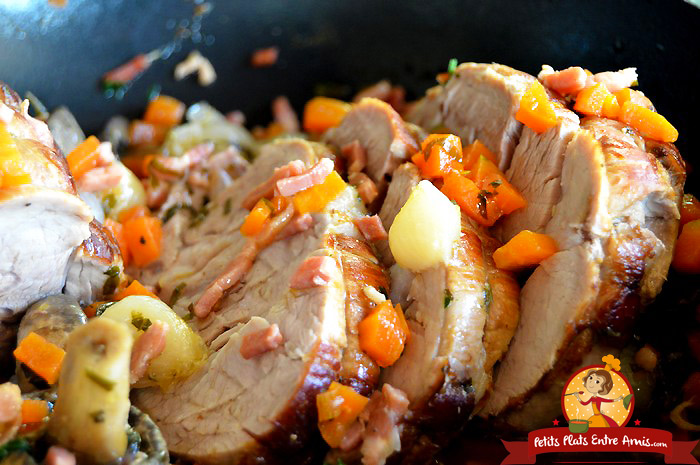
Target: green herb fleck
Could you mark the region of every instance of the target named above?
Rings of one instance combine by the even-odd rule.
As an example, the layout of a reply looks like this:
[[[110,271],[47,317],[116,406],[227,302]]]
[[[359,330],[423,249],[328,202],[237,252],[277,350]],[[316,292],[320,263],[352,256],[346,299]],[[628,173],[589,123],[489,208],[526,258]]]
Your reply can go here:
[[[35,116],[38,120],[46,121],[50,115],[46,107],[40,100],[36,95],[29,91],[25,92],[25,98],[29,101],[31,106],[34,110]]]
[[[493,296],[492,289],[489,283],[487,283],[485,287],[485,297],[484,306],[486,311],[488,312],[490,308],[490,306],[493,300]]]
[[[199,225],[202,223],[209,213],[208,208],[208,204],[205,204],[196,213],[190,224],[190,227],[194,227]]]
[[[132,311],[131,316],[131,324],[138,330],[142,331],[146,331],[152,324],[151,320],[145,317],[139,312]]]
[[[159,84],[155,83],[149,87],[147,94],[147,100],[150,101],[154,100],[156,98],[160,95],[161,91],[161,87]]]
[[[85,368],[85,373],[88,378],[96,384],[105,390],[110,391],[113,389],[116,384],[116,381],[111,380],[105,377],[89,368]]]
[[[445,289],[444,292],[444,297],[443,304],[444,308],[447,308],[452,301],[453,299],[453,297],[449,289]]]
[[[12,440],[11,440],[0,447],[0,462],[4,459],[9,455],[14,452],[29,452],[30,448],[29,442],[23,438],[17,438]]]
[[[104,410],[97,410],[99,411],[92,412],[89,414],[92,419],[95,423],[103,423],[105,419],[105,414]]]
[[[102,291],[103,295],[112,295],[115,291],[119,283],[120,270],[118,266],[113,266],[109,268],[103,273],[108,277],[104,282]]]
[[[170,300],[170,306],[173,307],[179,299],[181,295],[182,292],[186,286],[186,282],[182,282],[175,287],[172,293]]]
[[[112,193],[108,193],[110,194],[105,195],[102,200],[102,206],[105,213],[105,215],[109,215],[110,212],[115,208],[117,201],[115,195]]]
[[[458,65],[458,59],[456,58],[451,58],[448,63],[447,71],[450,76],[454,74]]]
[[[503,182],[499,179],[493,181],[489,184],[494,188],[498,188],[502,183]]]
[[[95,316],[101,316],[104,312],[108,308],[115,304],[117,302],[108,302],[101,304],[97,307],[95,312]]]
[[[163,216],[162,220],[163,224],[167,223],[177,212],[179,210],[183,207],[182,206],[181,204],[175,204],[177,205],[173,205],[166,210]]]
[[[224,209],[224,214],[227,215],[231,212],[232,208],[232,199],[228,197],[224,203],[223,211]]]
[[[192,303],[190,303],[187,308],[188,310],[188,314],[185,315],[181,318],[185,321],[189,321],[193,319],[194,317],[194,304]]]

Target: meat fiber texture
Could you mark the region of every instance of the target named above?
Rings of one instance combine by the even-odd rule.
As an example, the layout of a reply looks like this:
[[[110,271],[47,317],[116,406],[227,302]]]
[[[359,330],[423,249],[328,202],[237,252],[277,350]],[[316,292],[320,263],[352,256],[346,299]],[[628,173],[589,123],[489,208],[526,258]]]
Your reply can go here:
[[[315,224],[309,229],[273,243],[261,251],[245,278],[225,296],[219,307],[206,318],[193,320],[191,324],[209,346],[211,353],[203,368],[167,392],[151,389],[135,392],[134,401],[153,417],[162,430],[171,451],[201,463],[276,463],[306,460],[318,447],[315,396],[337,378],[367,394],[376,386],[379,368],[359,350],[356,325],[370,309],[358,283],[361,278],[369,285],[388,286],[387,276],[351,220],[365,213],[354,188],[348,187],[321,212],[312,214]],[[160,260],[142,271],[139,278],[143,283],[156,286],[167,302],[176,287],[185,284],[173,310],[185,316],[190,306],[238,253],[247,240],[238,231],[248,212],[240,204],[252,189],[268,179],[275,168],[300,159],[310,168],[328,149],[296,138],[267,144],[248,171],[210,201],[208,215],[200,225],[191,225],[188,212],[180,211],[164,225],[164,248]],[[307,257],[330,256],[337,262],[326,284],[306,289],[290,289],[290,280]],[[276,323],[283,338],[281,346],[246,360],[239,351],[246,334],[257,333]]]

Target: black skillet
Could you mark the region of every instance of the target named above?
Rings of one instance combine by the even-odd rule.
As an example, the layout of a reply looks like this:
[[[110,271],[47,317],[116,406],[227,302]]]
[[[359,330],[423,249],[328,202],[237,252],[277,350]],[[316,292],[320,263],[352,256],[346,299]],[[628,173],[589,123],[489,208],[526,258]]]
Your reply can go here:
[[[700,123],[700,11],[689,3],[667,0],[577,1],[573,0],[489,1],[362,0],[344,1],[211,0],[212,11],[201,20],[201,28],[192,27],[193,10],[201,0],[68,0],[64,8],[51,7],[46,0],[0,0],[0,78],[22,93],[30,89],[51,108],[61,104],[68,105],[88,133],[98,132],[106,120],[113,114],[139,115],[152,84],[160,84],[163,92],[191,103],[204,99],[223,110],[242,109],[255,124],[269,120],[269,103],[276,95],[287,95],[298,110],[313,93],[323,90],[348,98],[358,88],[386,77],[407,87],[409,97],[418,97],[447,66],[448,60],[498,62],[535,74],[543,62],[558,68],[579,64],[595,72],[637,66],[642,90],[652,98],[658,110],[680,130],[679,148],[690,165],[698,161],[700,146],[695,139]],[[661,349],[664,373],[646,425],[660,427],[668,424],[666,413],[677,402],[681,384],[692,368],[682,329],[697,324],[698,279],[672,275],[664,291],[638,327],[638,333]],[[97,82],[102,74],[134,56],[167,44],[182,27],[192,34],[169,59],[156,62],[121,99],[105,98]],[[195,47],[213,62],[219,77],[214,85],[202,89],[192,78],[176,83],[172,77],[173,67]],[[281,49],[279,62],[269,69],[252,69],[248,63],[252,50],[273,45]],[[447,461],[461,464],[463,454],[473,456],[476,442],[458,442]],[[499,443],[477,455],[486,456],[485,464],[504,454]],[[689,175],[688,190],[700,193],[698,173]]]

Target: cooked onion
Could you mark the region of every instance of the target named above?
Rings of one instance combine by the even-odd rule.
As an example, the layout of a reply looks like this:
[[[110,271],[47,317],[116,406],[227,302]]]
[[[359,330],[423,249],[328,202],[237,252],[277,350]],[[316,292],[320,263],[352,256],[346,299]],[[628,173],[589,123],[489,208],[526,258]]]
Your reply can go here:
[[[389,231],[389,243],[393,255],[399,265],[417,273],[447,260],[451,253],[454,242],[460,235],[461,227],[461,219],[459,207],[454,204],[429,181],[424,180],[417,185],[406,202],[397,215]]]

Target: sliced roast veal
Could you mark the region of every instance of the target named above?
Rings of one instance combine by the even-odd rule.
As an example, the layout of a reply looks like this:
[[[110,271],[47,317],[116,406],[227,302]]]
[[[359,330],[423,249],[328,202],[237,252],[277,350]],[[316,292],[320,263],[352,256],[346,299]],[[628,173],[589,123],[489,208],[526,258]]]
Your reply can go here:
[[[402,303],[411,332],[403,354],[395,364],[384,370],[381,381],[404,392],[411,404],[405,420],[398,424],[401,440],[401,449],[391,460],[407,463],[422,463],[432,456],[441,445],[461,428],[475,406],[490,388],[492,367],[501,357],[517,324],[518,312],[518,286],[512,274],[495,269],[489,254],[500,244],[463,216],[461,238],[455,242],[452,257],[446,263],[415,274],[394,264],[392,268],[392,301]],[[407,162],[395,171],[380,216],[386,227],[390,227],[394,218],[420,179],[417,168]],[[357,450],[339,454],[349,460],[357,459]]]
[[[553,207],[559,202],[561,195],[561,175],[565,152],[574,135],[579,131],[579,118],[574,112],[559,107],[555,107],[559,122],[553,127],[540,134],[526,127],[523,128],[519,142],[514,151],[510,165],[505,174],[509,181],[514,185],[527,201],[527,207],[516,210],[502,218],[494,228],[497,236],[505,243],[524,229],[542,233],[553,216]]]
[[[8,320],[23,310],[31,303],[45,296],[61,292],[65,283],[68,264],[72,253],[90,234],[89,224],[92,219],[92,214],[89,208],[76,194],[75,186],[64,158],[56,147],[46,125],[28,115],[28,103],[22,103],[17,95],[4,84],[0,82],[0,105],[10,118],[2,124],[16,150],[25,170],[31,174],[31,184],[0,188],[0,217],[4,226],[0,235],[0,321]]]
[[[638,310],[658,293],[667,271],[678,225],[678,205],[683,176],[682,163],[674,148],[668,147],[657,156],[646,151],[646,143],[634,130],[614,121],[597,118],[585,118],[563,154],[558,150],[550,150],[549,157],[564,157],[560,179],[561,195],[544,230],[558,241],[560,252],[541,263],[524,286],[521,295],[521,321],[511,346],[498,372],[494,391],[483,412],[494,415],[509,406],[518,405],[531,391],[543,383],[544,376],[552,370],[560,360],[571,358],[572,343],[584,329],[605,330],[606,335],[617,334],[624,340]]]
[[[99,300],[103,300],[111,296],[120,282],[124,279],[122,258],[119,248],[110,232],[94,219],[90,224],[90,235],[75,251],[69,262],[65,286],[63,293],[75,298],[84,306]]]
[[[494,152],[498,158],[500,169],[504,170],[509,166],[511,157],[520,137],[522,126],[515,118],[522,96],[535,78],[525,73],[499,64],[464,63],[459,65],[442,90],[430,92],[407,116],[408,120],[417,124],[431,124],[439,120],[442,126],[451,132],[461,137],[463,145],[468,145],[478,139]]]
[[[417,142],[413,139],[411,132],[399,115],[388,103],[372,98],[364,98],[348,113],[339,126],[328,131],[324,137],[327,142],[341,148],[358,141],[365,150],[367,155],[367,163],[366,172],[382,191],[385,186],[387,177],[402,163],[419,149]]]
[[[387,287],[387,277],[352,221],[364,213],[354,188],[348,187],[321,213],[313,213],[314,224],[311,228],[290,237],[275,242],[260,252],[244,279],[223,298],[218,309],[202,320],[195,319],[191,322],[213,352],[202,369],[166,393],[153,389],[139,391],[134,398],[158,423],[172,451],[201,463],[232,463],[302,461],[313,454],[317,439],[315,396],[336,379],[366,393],[375,387],[379,372],[377,366],[359,350],[356,325],[369,310],[369,302],[363,292],[363,286]],[[245,241],[238,231],[247,213],[240,205],[251,190],[268,179],[275,168],[298,159],[310,167],[323,147],[300,140],[286,140],[265,146],[249,170],[210,202],[207,216],[201,224],[188,228],[186,212],[177,213],[165,226],[164,250],[161,260],[141,273],[142,282],[158,286],[165,301],[172,299],[175,287],[180,289],[174,308],[182,316],[241,249]],[[332,256],[336,265],[327,284],[305,289],[290,289],[290,280],[303,261],[312,256]],[[244,335],[277,324],[283,338],[282,346],[246,360],[239,351]]]

